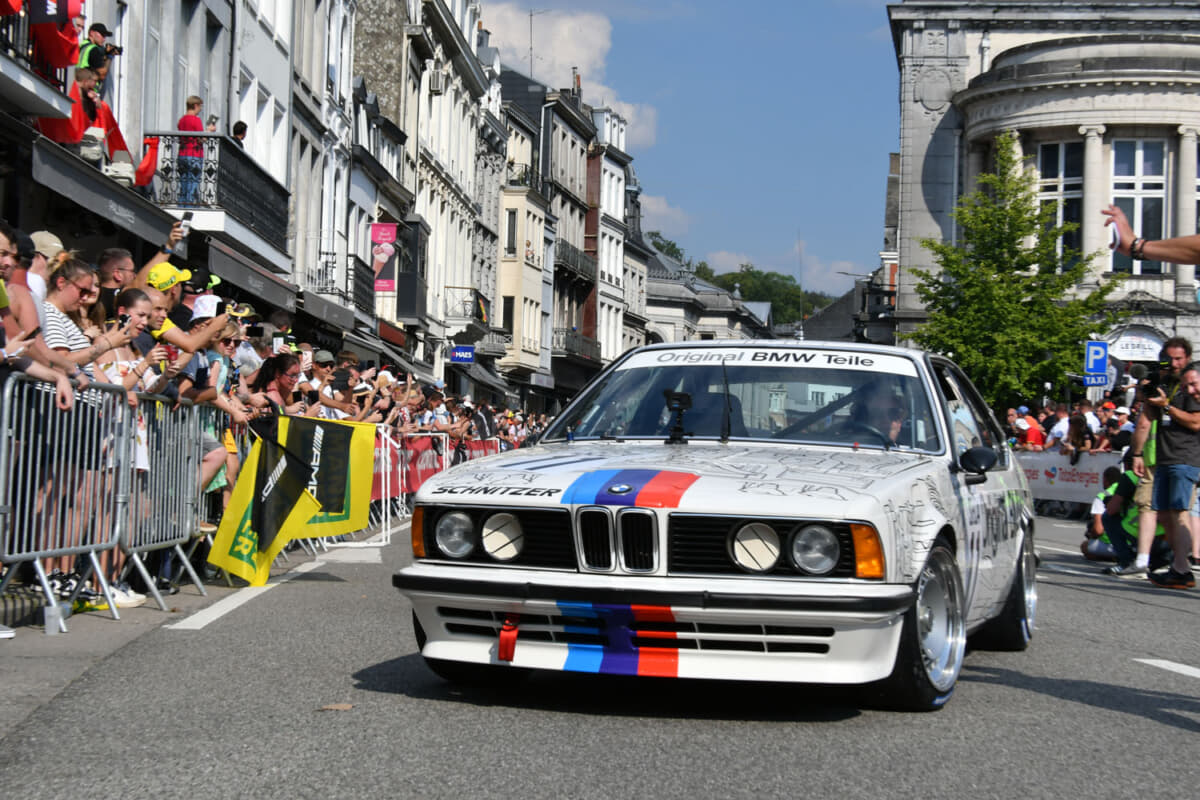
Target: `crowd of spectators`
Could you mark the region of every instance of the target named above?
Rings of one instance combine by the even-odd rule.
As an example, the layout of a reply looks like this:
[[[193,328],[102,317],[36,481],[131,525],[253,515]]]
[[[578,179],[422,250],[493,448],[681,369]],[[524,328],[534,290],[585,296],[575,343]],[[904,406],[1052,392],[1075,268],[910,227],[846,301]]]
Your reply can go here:
[[[1193,588],[1192,572],[1200,563],[1200,495],[1194,488],[1200,473],[1200,363],[1192,362],[1191,342],[1176,336],[1165,343],[1152,375],[1129,390],[1107,391],[1097,407],[1085,397],[1072,404],[1049,404],[1033,409],[1023,405],[1008,409],[1005,416],[1010,445],[1015,451],[1059,453],[1078,466],[1085,457],[1103,454],[1119,454],[1122,466],[1105,468],[1100,490],[1091,507],[1081,551],[1087,559],[1114,562],[1104,573],[1120,578],[1149,578],[1153,583],[1171,588]]]
[[[375,423],[393,436],[445,433],[451,464],[466,457],[465,444],[473,439],[497,439],[502,450],[516,448],[545,427],[546,417],[447,393],[443,381],[427,384],[386,364],[364,363],[356,352],[321,349],[297,336],[288,312],[274,312],[264,321],[252,306],[221,297],[221,279],[203,270],[180,269],[168,260],[185,233],[178,222],[158,252],[139,268],[129,251],[115,247],[101,252],[92,265],[48,230],[27,235],[0,220],[0,315],[3,319],[0,385],[16,370],[45,383],[62,413],[78,413],[90,403],[86,388],[95,382],[121,387],[134,414],[133,468],[142,474],[150,468],[149,422],[137,395],[159,395],[173,404],[185,399],[206,409],[197,486],[201,492],[220,492],[219,509],[227,504],[240,467],[237,435],[248,429],[269,436],[279,414]],[[96,603],[95,590],[83,586],[73,558],[55,558],[43,562],[54,592]],[[146,598],[122,580],[124,563],[118,550],[106,559],[105,569],[119,607],[141,604]],[[170,559],[164,559],[157,574],[160,588],[172,590]],[[206,523],[197,534],[212,533],[216,526]]]

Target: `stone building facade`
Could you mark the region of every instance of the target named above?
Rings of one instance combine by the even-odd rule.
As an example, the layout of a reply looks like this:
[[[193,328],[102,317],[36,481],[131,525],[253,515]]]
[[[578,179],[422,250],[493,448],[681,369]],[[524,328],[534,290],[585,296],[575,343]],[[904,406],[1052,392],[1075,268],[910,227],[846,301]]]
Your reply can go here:
[[[1027,167],[1036,170],[1041,201],[1058,201],[1060,219],[1081,225],[1072,245],[1099,256],[1079,292],[1120,275],[1113,302],[1133,314],[1119,330],[1107,332],[1113,355],[1125,360],[1144,360],[1168,335],[1200,336],[1194,266],[1132,260],[1109,252],[1100,208],[1114,201],[1128,213],[1138,234],[1152,239],[1196,233],[1200,99],[1196,92],[1200,79],[1193,67],[1200,52],[1200,2],[926,2],[919,0],[888,6],[900,74],[900,120],[897,251],[895,331],[910,331],[924,319],[911,270],[935,266],[919,241],[926,236],[953,242],[957,234],[950,215],[961,194],[974,190],[976,176],[990,168],[992,142],[1001,131],[1016,130]]]

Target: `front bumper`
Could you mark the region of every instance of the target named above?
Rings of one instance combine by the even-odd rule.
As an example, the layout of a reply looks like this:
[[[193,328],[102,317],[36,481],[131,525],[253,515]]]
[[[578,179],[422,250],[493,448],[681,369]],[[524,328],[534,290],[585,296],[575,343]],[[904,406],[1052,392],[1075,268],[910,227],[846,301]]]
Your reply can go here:
[[[409,598],[427,638],[422,654],[433,659],[556,670],[677,677],[824,683],[862,683],[884,678],[892,671],[903,617],[916,598],[911,586],[837,581],[778,581],[674,577],[666,578],[554,573],[419,563],[396,572],[392,583]],[[499,639],[506,621],[518,627],[511,661],[500,661]]]

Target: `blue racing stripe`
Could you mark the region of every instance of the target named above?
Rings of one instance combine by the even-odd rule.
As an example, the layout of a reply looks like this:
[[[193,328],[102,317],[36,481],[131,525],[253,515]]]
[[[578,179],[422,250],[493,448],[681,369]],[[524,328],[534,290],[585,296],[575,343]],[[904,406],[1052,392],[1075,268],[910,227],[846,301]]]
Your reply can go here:
[[[561,503],[566,504],[594,504],[599,493],[611,485],[615,476],[619,474],[620,470],[599,470],[581,475],[569,486],[562,496]]]
[[[660,474],[660,470],[632,469],[626,469],[619,472],[612,478],[611,482],[607,482],[597,494],[595,502],[602,505],[618,505],[631,506],[635,505],[638,494],[653,478]],[[610,486],[624,484],[631,487],[630,491],[620,494],[609,493],[607,490]]]

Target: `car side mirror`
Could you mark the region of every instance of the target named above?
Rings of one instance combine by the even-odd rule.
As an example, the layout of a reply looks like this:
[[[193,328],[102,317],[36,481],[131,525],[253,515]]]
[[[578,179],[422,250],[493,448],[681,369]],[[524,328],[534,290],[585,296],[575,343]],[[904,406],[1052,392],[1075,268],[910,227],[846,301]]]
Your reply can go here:
[[[965,485],[976,485],[986,481],[986,472],[996,465],[998,456],[994,449],[980,446],[967,449],[959,458],[959,465],[963,472],[967,473],[965,477]]]

